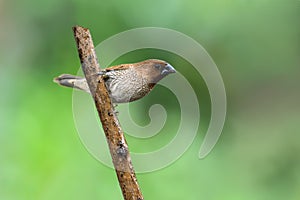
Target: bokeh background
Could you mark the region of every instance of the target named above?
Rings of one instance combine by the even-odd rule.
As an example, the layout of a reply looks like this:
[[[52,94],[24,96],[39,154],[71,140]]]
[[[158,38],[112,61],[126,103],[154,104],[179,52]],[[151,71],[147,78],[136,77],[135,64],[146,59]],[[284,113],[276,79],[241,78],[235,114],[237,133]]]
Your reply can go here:
[[[137,61],[153,57],[171,61],[177,70],[188,78],[197,92],[201,114],[200,128],[197,137],[191,146],[182,157],[170,166],[155,172],[137,175],[145,199],[181,199],[232,200],[236,199],[251,200],[281,199],[296,200],[300,199],[300,136],[299,131],[300,103],[300,0],[229,0],[196,1],[172,0],[158,1],[74,0],[16,1],[0,0],[0,91],[0,200],[37,199],[41,200],[60,199],[122,199],[115,172],[97,161],[88,153],[78,137],[72,115],[72,90],[59,87],[51,81],[54,77],[62,73],[77,73],[79,62],[71,27],[77,24],[90,28],[95,45],[115,34],[133,28],[150,26],[170,28],[182,32],[198,41],[209,53],[217,65],[223,78],[227,93],[228,109],[225,127],[218,143],[209,156],[202,160],[198,160],[198,152],[210,119],[210,101],[208,92],[203,80],[186,61],[174,54],[153,49],[149,49],[132,52],[117,59],[114,64]],[[166,144],[172,137],[172,133],[168,127],[178,124],[180,114],[176,98],[159,86],[146,98],[130,106],[135,120],[141,125],[149,123],[148,110],[151,103],[160,103],[173,113],[169,117],[165,128],[150,141],[128,137],[128,143],[133,151],[147,151]]]

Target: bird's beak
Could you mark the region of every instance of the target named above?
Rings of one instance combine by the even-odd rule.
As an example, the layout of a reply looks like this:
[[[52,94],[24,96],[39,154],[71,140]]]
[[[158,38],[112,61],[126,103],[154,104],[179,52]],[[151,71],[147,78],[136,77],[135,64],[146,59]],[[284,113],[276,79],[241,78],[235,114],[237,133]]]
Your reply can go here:
[[[169,64],[167,64],[164,69],[163,69],[161,73],[162,75],[166,75],[172,73],[176,73],[176,71],[173,66],[172,66]]]

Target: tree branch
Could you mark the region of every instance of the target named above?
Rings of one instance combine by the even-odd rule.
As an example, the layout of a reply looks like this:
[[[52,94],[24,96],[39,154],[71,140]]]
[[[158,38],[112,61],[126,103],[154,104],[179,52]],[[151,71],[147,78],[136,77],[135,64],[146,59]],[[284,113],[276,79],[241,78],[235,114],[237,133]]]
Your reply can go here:
[[[119,121],[116,115],[103,79],[102,77],[97,75],[100,69],[93,43],[92,38],[88,29],[78,26],[73,27],[74,36],[76,41],[82,68],[89,87],[94,100],[106,137],[114,166],[116,171],[119,183],[125,200],[142,200],[144,199],[140,190],[132,164],[127,143],[125,139],[124,134],[120,126]]]

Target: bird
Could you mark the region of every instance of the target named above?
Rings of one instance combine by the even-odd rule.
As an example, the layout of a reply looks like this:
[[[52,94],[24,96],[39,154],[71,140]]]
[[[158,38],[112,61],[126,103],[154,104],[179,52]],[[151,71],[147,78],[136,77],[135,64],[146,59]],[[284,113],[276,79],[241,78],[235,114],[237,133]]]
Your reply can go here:
[[[150,59],[139,62],[130,64],[122,64],[114,66],[109,67],[102,70],[96,75],[103,77],[104,81],[112,102],[116,104],[121,103],[126,103],[138,100],[149,94],[149,93],[161,79],[172,73],[176,73],[176,71],[172,65],[167,62],[163,60],[157,59]],[[89,87],[85,78],[73,75],[67,74],[63,74],[53,79],[55,80],[53,81],[59,84],[59,85],[78,89],[90,93]]]

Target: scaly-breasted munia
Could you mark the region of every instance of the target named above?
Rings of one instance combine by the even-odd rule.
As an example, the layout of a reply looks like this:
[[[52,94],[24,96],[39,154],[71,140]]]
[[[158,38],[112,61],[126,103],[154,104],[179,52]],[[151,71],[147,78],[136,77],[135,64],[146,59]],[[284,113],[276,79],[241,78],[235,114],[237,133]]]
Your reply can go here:
[[[162,60],[154,59],[150,59],[144,61],[132,64],[123,64],[107,68],[101,71],[98,75],[103,76],[105,83],[113,103],[124,103],[134,101],[139,99],[143,97],[149,93],[153,89],[157,82],[166,76],[171,73],[175,73],[176,71],[170,64]],[[86,91],[86,92],[90,92],[85,78],[67,74],[63,74],[53,80],[55,82],[63,86],[75,88]]]

